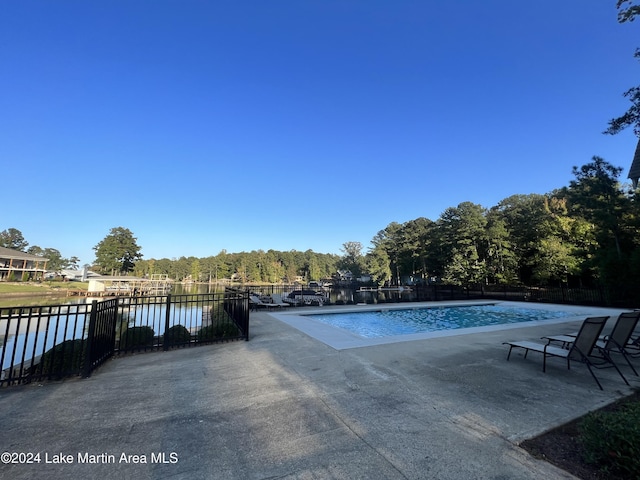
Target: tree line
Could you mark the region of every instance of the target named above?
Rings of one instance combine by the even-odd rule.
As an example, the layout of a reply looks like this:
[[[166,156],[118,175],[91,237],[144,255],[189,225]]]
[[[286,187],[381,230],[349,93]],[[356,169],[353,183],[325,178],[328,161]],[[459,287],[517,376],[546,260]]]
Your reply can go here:
[[[294,250],[289,251],[261,250],[248,252],[230,253],[224,250],[216,255],[203,258],[189,257],[181,257],[177,259],[151,259],[138,261],[133,270],[137,276],[147,276],[153,274],[166,274],[170,278],[178,280],[190,280],[200,282],[216,282],[224,279],[247,283],[292,283],[298,279],[303,279],[307,281],[331,278],[339,267],[341,260],[339,255],[318,253],[308,250],[303,252]]]
[[[317,253],[312,251],[258,251],[231,253],[224,250],[216,255],[203,258],[189,257],[153,259],[143,259],[140,246],[130,230],[122,227],[113,228],[107,236],[94,247],[96,257],[91,270],[104,274],[133,274],[140,277],[163,274],[177,281],[211,282],[228,279],[246,283],[291,283],[298,279],[308,281],[332,278],[338,270],[350,271],[354,277],[367,276],[376,284],[439,283],[467,286],[478,285],[546,285],[601,286],[623,289],[640,284],[640,212],[639,193],[619,181],[621,168],[613,166],[600,157],[593,157],[591,162],[573,170],[574,179],[566,186],[546,194],[519,194],[508,197],[489,209],[468,201],[446,209],[436,221],[422,217],[402,223],[393,222],[377,233],[365,253],[361,242],[349,241],[342,245],[342,255]],[[13,228],[0,232],[0,245],[49,258],[49,271],[77,265],[77,258],[65,259],[53,248],[29,247],[19,230]]]
[[[367,264],[376,280],[400,284],[403,279],[435,280],[453,285],[508,284],[547,285],[551,284],[598,285],[615,286],[640,284],[640,255],[638,230],[640,226],[639,195],[618,181],[622,168],[614,167],[600,157],[593,157],[591,162],[579,168],[573,167],[574,180],[567,186],[547,194],[512,195],[488,209],[468,201],[446,209],[436,221],[420,218],[402,224],[392,223],[374,237]]]
[[[618,180],[622,169],[613,166],[600,157],[593,157],[591,162],[573,170],[574,178],[569,185],[545,194],[519,194],[508,197],[489,209],[468,201],[446,209],[436,221],[422,217],[403,223],[393,222],[376,234],[366,252],[360,242],[350,241],[343,244],[342,255],[292,251],[286,252],[272,250],[235,253],[221,252],[217,255],[204,258],[154,259],[137,261],[130,269],[140,276],[161,273],[177,280],[212,281],[231,278],[243,282],[290,282],[297,278],[320,280],[330,278],[339,270],[349,270],[355,278],[366,274],[376,284],[441,283],[466,286],[477,285],[557,285],[621,287],[640,284],[640,254],[639,243],[640,211],[638,193]]]

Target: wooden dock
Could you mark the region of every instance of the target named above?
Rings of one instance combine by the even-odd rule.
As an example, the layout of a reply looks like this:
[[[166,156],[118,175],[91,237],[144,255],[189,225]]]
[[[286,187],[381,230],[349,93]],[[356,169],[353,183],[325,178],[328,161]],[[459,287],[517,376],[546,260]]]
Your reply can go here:
[[[67,297],[103,297],[126,296],[131,296],[133,295],[131,291],[98,291],[76,290],[67,290]]]

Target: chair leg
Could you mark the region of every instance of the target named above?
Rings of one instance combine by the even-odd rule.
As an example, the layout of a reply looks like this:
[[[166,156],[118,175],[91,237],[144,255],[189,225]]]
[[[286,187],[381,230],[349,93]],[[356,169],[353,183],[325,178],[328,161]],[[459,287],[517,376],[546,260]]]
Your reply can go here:
[[[596,382],[601,391],[603,388],[600,383],[595,374],[592,370],[591,366],[589,362],[586,363],[586,364],[589,371]],[[626,379],[622,378],[625,380],[626,383]],[[628,386],[628,383],[627,384]]]
[[[611,356],[610,351],[598,347],[599,356],[594,356],[594,358],[598,358],[603,360],[607,365],[614,367],[623,380],[627,386],[631,386],[627,380]],[[585,357],[584,361],[586,362],[588,366],[591,364],[590,359]],[[620,352],[626,358],[626,356],[622,350],[619,350],[619,354]],[[593,364],[594,366],[598,368],[598,364]],[[635,369],[630,365],[633,371],[635,372]],[[627,361],[629,363],[628,358]]]
[[[510,357],[513,347],[513,345],[511,345],[508,353],[507,359],[509,362]]]
[[[608,353],[604,352],[606,356],[605,358],[607,359],[616,370],[624,381],[627,386],[631,386],[627,380],[616,364]]]
[[[624,350],[621,350],[620,352],[631,369],[636,376],[639,376],[639,374],[631,363],[627,355]]]

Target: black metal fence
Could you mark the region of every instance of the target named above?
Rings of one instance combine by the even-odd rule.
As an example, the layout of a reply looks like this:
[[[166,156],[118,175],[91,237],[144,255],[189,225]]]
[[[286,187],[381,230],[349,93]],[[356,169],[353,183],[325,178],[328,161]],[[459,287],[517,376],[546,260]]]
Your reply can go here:
[[[418,285],[383,288],[358,286],[324,287],[303,288],[324,294],[324,305],[371,304],[422,301],[434,301],[480,299],[490,299],[599,306],[625,308],[638,308],[640,301],[640,289],[634,294],[607,291],[599,288],[538,287],[516,286],[489,286],[467,287],[436,284],[432,285]],[[269,302],[269,296],[276,294],[286,299],[289,295],[295,296],[302,288],[298,285],[251,285],[245,287],[265,301]]]
[[[115,350],[117,313],[119,309],[119,298],[115,298],[100,302],[93,301],[91,307],[86,344],[85,361],[82,362],[82,372],[84,376],[89,376],[91,372],[103,363],[113,355]],[[41,370],[38,374],[43,375]]]
[[[88,375],[113,355],[141,351],[164,350],[232,340],[249,340],[249,304],[247,291],[229,288],[223,293],[134,297],[120,297],[84,304],[0,308],[0,386],[4,386],[75,375]]]

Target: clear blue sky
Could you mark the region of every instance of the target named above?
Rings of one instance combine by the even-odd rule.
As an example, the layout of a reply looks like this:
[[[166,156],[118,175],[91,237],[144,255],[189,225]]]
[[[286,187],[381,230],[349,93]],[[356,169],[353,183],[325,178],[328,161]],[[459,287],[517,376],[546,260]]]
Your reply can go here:
[[[623,113],[630,104],[621,94],[638,83],[639,64],[632,55],[640,43],[640,24],[617,24],[615,0],[468,0],[459,2],[427,0],[191,0],[19,0],[0,4],[0,169],[2,173],[0,229],[18,228],[31,245],[56,248],[66,257],[79,256],[83,264],[94,261],[93,247],[116,226],[131,229],[145,258],[204,257],[219,253],[275,249],[339,253],[344,242],[357,241],[368,247],[373,236],[391,222],[404,222],[421,216],[436,220],[445,209],[467,200],[489,208],[512,194],[546,193],[569,184],[572,166],[581,166],[597,155],[628,172],[637,140],[631,130],[614,137],[601,134],[610,119]]]

